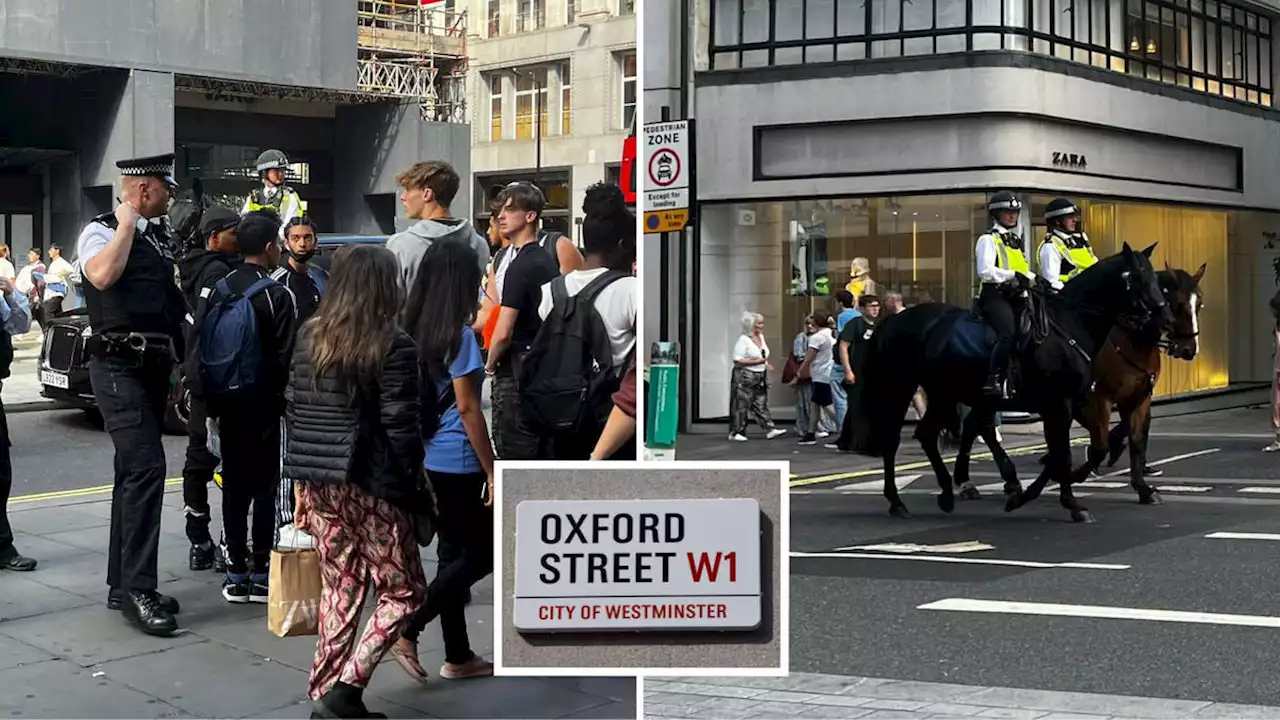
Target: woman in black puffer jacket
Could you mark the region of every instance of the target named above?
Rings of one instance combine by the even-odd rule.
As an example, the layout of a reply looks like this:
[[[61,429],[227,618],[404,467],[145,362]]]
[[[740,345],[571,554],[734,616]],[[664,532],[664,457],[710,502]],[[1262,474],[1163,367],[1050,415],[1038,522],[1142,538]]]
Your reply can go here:
[[[318,717],[385,717],[368,713],[361,696],[377,663],[401,632],[411,613],[423,602],[426,586],[413,525],[413,516],[429,507],[429,492],[423,469],[424,449],[420,433],[418,362],[414,341],[396,325],[402,302],[396,261],[392,253],[379,245],[346,246],[335,255],[328,293],[316,315],[302,329],[292,363],[288,388],[283,474],[294,480],[297,491],[296,525],[315,537],[323,584],[318,644],[308,690]],[[377,591],[378,605],[357,642],[357,625],[370,582]]]

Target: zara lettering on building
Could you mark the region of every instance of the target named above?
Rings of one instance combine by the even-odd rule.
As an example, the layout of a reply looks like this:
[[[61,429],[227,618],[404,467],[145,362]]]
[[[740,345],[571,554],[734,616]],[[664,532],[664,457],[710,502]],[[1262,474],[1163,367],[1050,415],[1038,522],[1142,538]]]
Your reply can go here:
[[[1052,158],[1053,165],[1076,170],[1083,170],[1087,169],[1087,160],[1085,155],[1072,153],[1054,152]]]

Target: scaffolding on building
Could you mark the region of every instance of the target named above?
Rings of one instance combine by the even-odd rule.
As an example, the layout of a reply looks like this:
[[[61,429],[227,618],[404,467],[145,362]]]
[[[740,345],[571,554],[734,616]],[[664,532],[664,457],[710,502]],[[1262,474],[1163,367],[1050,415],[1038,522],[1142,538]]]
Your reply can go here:
[[[466,122],[466,75],[467,71],[466,12],[455,10],[444,2],[423,0],[358,0],[358,87],[361,91],[411,100],[418,105],[424,120],[436,122]]]

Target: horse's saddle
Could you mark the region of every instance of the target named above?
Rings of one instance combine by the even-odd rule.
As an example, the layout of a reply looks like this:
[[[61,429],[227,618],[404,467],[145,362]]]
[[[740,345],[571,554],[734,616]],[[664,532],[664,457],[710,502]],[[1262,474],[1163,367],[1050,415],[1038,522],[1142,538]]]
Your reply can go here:
[[[933,342],[927,353],[929,358],[987,363],[998,336],[981,315],[976,299],[969,312],[957,312],[939,322],[938,332],[933,333]],[[1015,338],[1013,354],[1016,357],[1030,350],[1044,338],[1047,330],[1047,318],[1042,298],[1038,294],[1032,293],[1021,306],[1021,311],[1015,321]]]

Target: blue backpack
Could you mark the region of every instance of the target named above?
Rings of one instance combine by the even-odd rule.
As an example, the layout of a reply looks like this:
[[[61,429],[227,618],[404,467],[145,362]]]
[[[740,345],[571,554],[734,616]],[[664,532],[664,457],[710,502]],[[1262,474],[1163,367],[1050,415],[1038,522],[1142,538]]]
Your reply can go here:
[[[268,278],[261,278],[241,294],[232,293],[224,277],[216,285],[218,297],[208,308],[199,328],[197,355],[201,388],[205,396],[232,396],[251,395],[262,380],[263,355],[256,311],[250,299],[278,282]]]

